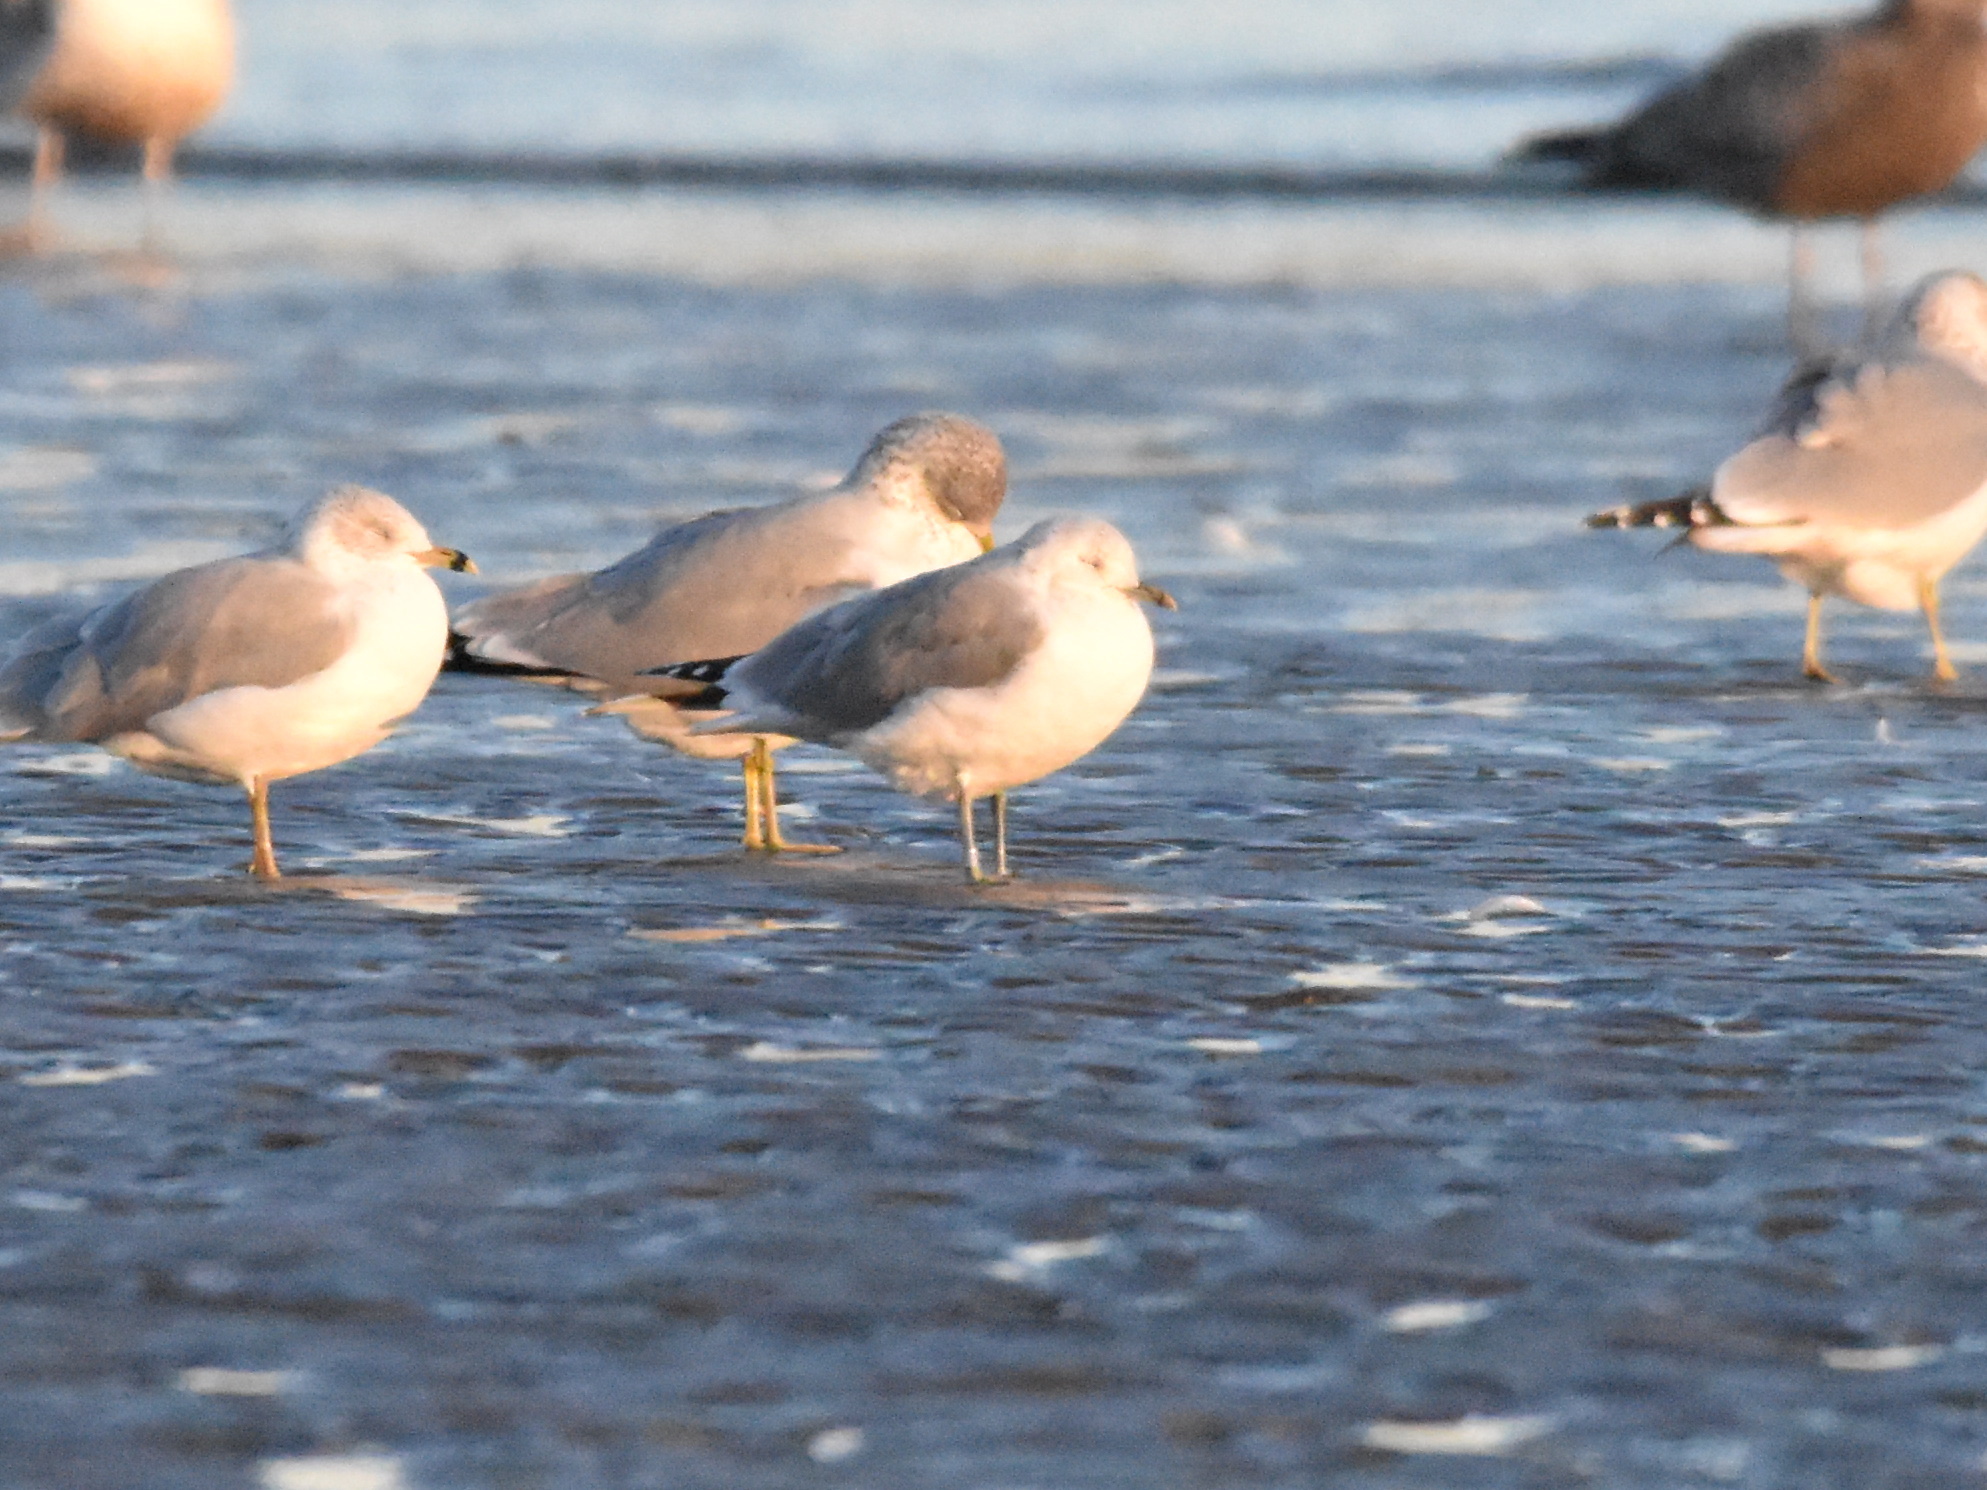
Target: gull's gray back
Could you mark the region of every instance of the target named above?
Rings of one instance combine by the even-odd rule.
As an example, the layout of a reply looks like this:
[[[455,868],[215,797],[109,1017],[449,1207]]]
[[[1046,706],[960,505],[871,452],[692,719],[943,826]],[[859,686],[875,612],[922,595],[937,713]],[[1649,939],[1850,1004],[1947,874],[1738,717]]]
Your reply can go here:
[[[1835,523],[1858,528],[1903,528],[1938,517],[1987,486],[1987,388],[1940,359],[1926,358],[1898,364],[1874,362],[1808,370],[1788,385],[1769,431],[1726,462],[1719,470],[1713,492],[1720,507],[1734,520],[1747,523],[1801,521]]]
[[[1004,680],[1042,640],[1042,627],[1010,564],[990,558],[929,573],[845,603],[807,620],[737,666],[726,681],[769,707],[768,714],[785,722],[780,732],[835,744],[880,723],[909,698],[931,689],[986,687]]]
[[[0,0],[0,112],[11,110],[23,95],[50,49],[55,31],[54,0]]]
[[[634,687],[642,670],[685,658],[739,655],[760,647],[804,617],[868,585],[845,527],[833,520],[838,503],[830,497],[712,514],[668,529],[643,548],[598,573],[568,576],[474,603],[458,616],[455,628],[473,642],[482,637],[501,643],[489,655],[525,654],[543,664],[623,688]]]
[[[235,686],[283,687],[328,667],[346,650],[352,632],[331,585],[297,560],[260,554],[182,570],[80,618],[50,623],[30,634],[0,672],[0,717],[42,741],[94,741],[140,729],[154,715],[208,692]]]

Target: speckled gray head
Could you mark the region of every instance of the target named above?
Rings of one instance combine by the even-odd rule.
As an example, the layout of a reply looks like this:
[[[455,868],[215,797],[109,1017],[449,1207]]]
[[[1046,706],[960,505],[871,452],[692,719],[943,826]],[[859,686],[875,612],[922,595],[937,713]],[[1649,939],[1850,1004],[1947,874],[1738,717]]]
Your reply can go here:
[[[403,555],[424,566],[474,573],[475,565],[460,551],[435,546],[421,523],[395,499],[374,489],[348,484],[334,488],[302,509],[286,526],[287,547],[301,559],[318,567],[335,566],[348,557],[370,562]]]
[[[966,526],[987,545],[992,541],[992,526],[1006,494],[1007,470],[1003,446],[991,429],[962,415],[929,411],[896,421],[876,436],[852,472],[848,484],[856,487],[881,480],[894,468],[919,472],[931,500],[945,516]]]

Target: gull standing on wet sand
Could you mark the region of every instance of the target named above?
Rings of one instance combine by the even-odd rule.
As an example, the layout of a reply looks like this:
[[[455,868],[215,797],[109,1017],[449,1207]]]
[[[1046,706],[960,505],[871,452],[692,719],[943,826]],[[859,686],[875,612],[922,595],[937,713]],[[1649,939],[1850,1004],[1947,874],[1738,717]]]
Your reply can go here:
[[[1983,0],[1885,0],[1875,12],[1861,18],[1774,28],[1742,37],[1700,73],[1669,88],[1612,127],[1538,136],[1517,148],[1520,159],[1574,161],[1591,186],[1693,190],[1768,217],[1792,220],[1789,317],[1797,345],[1805,345],[1811,251],[1802,228],[1817,219],[1861,219],[1866,310],[1872,325],[1881,308],[1882,269],[1875,227],[1880,214],[1898,203],[1946,188],[1987,140],[1987,32],[1983,32]]]
[[[958,414],[926,413],[899,420],[878,434],[847,478],[834,488],[762,507],[718,512],[666,529],[639,551],[600,571],[558,577],[484,598],[458,612],[448,666],[562,684],[585,692],[623,694],[650,687],[644,671],[686,657],[734,656],[760,648],[805,616],[857,594],[972,558],[992,546],[992,524],[1007,491],[1005,455],[993,431]],[[643,696],[619,699],[600,710],[623,715],[634,732],[700,759],[745,759],[745,847],[757,850],[819,850],[824,846],[789,843],[780,832],[772,750],[791,742],[774,732],[708,737],[691,733],[700,716],[673,698]]]
[[[147,192],[147,237],[152,237],[158,194],[171,179],[173,155],[180,140],[207,120],[227,97],[234,71],[234,31],[228,0],[0,0],[0,85],[4,85],[11,63],[34,53],[47,53],[17,103],[18,112],[39,127],[28,224],[31,236],[39,230],[47,194],[62,175],[67,135],[75,133],[106,144],[141,144]]]
[[[1821,661],[1821,608],[1829,593],[1881,609],[1924,611],[1933,644],[1937,679],[1955,680],[1939,617],[1939,582],[1987,533],[1987,282],[1968,272],[1934,274],[1914,289],[1871,354],[1815,364],[1796,373],[1762,435],[1721,465],[1710,486],[1675,498],[1598,513],[1588,519],[1589,527],[1683,527],[1686,541],[1701,549],[1768,556],[1810,595],[1803,671],[1813,680],[1834,681]]]
[[[177,571],[110,605],[30,632],[0,671],[0,740],[94,743],[153,774],[208,784],[239,785],[250,798],[254,831],[253,875],[278,879],[266,805],[269,783],[337,764],[380,743],[392,723],[418,707],[438,673],[447,640],[446,604],[424,566],[475,572],[464,554],[434,545],[420,523],[391,497],[346,485],[305,507],[289,524],[283,543],[268,550]]]
[[[700,735],[724,731],[776,733],[846,749],[907,793],[956,800],[967,878],[984,881],[974,826],[974,799],[994,797],[996,877],[1007,877],[1006,791],[1065,767],[1100,745],[1130,713],[1144,693],[1154,661],[1154,639],[1139,602],[1177,608],[1167,592],[1140,581],[1131,546],[1111,524],[1095,518],[1061,518],[1038,523],[1016,542],[962,565],[921,576],[817,614],[750,656],[686,663],[658,670],[664,678],[703,685],[690,703],[732,712],[697,729]]]

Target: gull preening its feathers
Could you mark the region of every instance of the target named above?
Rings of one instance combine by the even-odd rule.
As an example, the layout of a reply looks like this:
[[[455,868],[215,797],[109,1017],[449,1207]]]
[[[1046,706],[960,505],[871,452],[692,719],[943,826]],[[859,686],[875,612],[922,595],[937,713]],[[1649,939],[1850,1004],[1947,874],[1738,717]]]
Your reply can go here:
[[[1040,522],[1016,542],[965,564],[917,577],[814,615],[750,656],[680,663],[660,670],[661,679],[692,687],[689,703],[729,711],[696,732],[782,735],[846,749],[905,792],[956,801],[968,879],[984,880],[973,820],[973,802],[986,795],[995,799],[996,876],[1007,875],[1006,792],[1073,763],[1102,743],[1132,711],[1145,691],[1154,661],[1154,641],[1140,602],[1176,608],[1168,593],[1140,580],[1131,546],[1111,524],[1091,517]]]
[[[992,545],[992,524],[1007,491],[1005,453],[992,430],[954,413],[925,413],[897,421],[878,434],[847,477],[831,489],[756,508],[717,512],[663,530],[646,546],[603,570],[559,577],[489,595],[456,615],[449,667],[561,684],[588,693],[624,695],[650,687],[645,671],[685,657],[734,656],[760,648],[806,616],[851,597],[978,556]],[[697,758],[745,760],[745,846],[768,850],[818,848],[786,841],[779,828],[772,750],[790,742],[778,732],[715,737],[692,733],[701,715],[676,699],[644,695],[617,699],[601,711],[621,715],[635,732]]]
[[[97,744],[149,773],[202,783],[240,786],[250,798],[254,827],[253,874],[278,878],[267,812],[269,783],[335,765],[372,747],[422,702],[439,670],[447,638],[446,603],[424,568],[475,569],[461,552],[435,546],[419,522],[390,496],[346,485],[303,508],[274,548],[173,572],[81,617],[52,622],[27,635],[0,671],[0,739]]]
[[[1939,621],[1939,582],[1987,533],[1987,283],[1967,272],[1932,275],[1915,289],[1871,352],[1805,367],[1790,381],[1763,433],[1720,466],[1710,486],[1675,498],[1594,514],[1592,527],[1679,526],[1690,545],[1713,552],[1763,554],[1810,592],[1804,671],[1812,679],[1832,681],[1821,660],[1820,625],[1823,597],[1835,594],[1874,608],[1924,611],[1933,644],[1938,679],[1956,678]]]

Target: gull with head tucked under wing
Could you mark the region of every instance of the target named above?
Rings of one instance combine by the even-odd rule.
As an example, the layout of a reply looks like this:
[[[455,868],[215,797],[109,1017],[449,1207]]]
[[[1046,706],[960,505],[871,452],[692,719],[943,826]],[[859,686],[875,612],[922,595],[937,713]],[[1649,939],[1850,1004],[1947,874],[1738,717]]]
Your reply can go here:
[[[956,801],[968,879],[984,880],[974,827],[973,802],[984,795],[995,799],[996,877],[1007,876],[1006,792],[1079,760],[1103,742],[1130,713],[1144,693],[1154,662],[1154,640],[1140,601],[1175,610],[1171,595],[1140,580],[1131,546],[1111,524],[1095,518],[1061,518],[1040,522],[1016,542],[963,565],[929,573],[814,615],[750,656],[675,664],[658,671],[662,679],[699,685],[689,703],[731,712],[697,727],[698,735],[769,732],[846,749],[906,792]]]
[[[439,670],[447,638],[446,603],[424,567],[475,572],[466,555],[434,545],[419,522],[398,503],[380,492],[345,485],[307,506],[291,521],[283,542],[267,550],[174,572],[107,606],[30,631],[0,670],[0,740],[94,743],[152,774],[207,784],[238,784],[250,797],[255,841],[252,874],[279,878],[268,822],[269,783],[338,764],[374,746],[422,702]]]
[[[556,683],[586,692],[627,695],[650,686],[643,672],[678,658],[740,655],[763,646],[804,617],[847,598],[977,556],[992,545],[992,524],[1007,491],[1005,455],[993,431],[954,413],[925,413],[897,421],[878,434],[845,480],[831,489],[763,507],[717,512],[668,528],[638,551],[597,572],[562,576],[486,597],[462,609],[455,618],[450,668]],[[675,697],[618,697],[597,712],[619,714],[639,734],[699,759],[745,759],[745,847],[757,850],[818,850],[824,846],[789,843],[780,832],[772,750],[791,742],[776,731],[712,737],[692,732],[702,715]]]
[[[1797,370],[1762,434],[1720,466],[1710,486],[1674,498],[1594,514],[1589,527],[1681,527],[1688,543],[1704,550],[1767,556],[1810,593],[1804,670],[1811,679],[1832,681],[1819,655],[1822,599],[1831,594],[1884,610],[1923,610],[1933,641],[1936,677],[1947,682],[1956,677],[1940,624],[1939,583],[1987,532],[1987,282],[1968,272],[1945,272],[1920,282],[1871,351]]]

